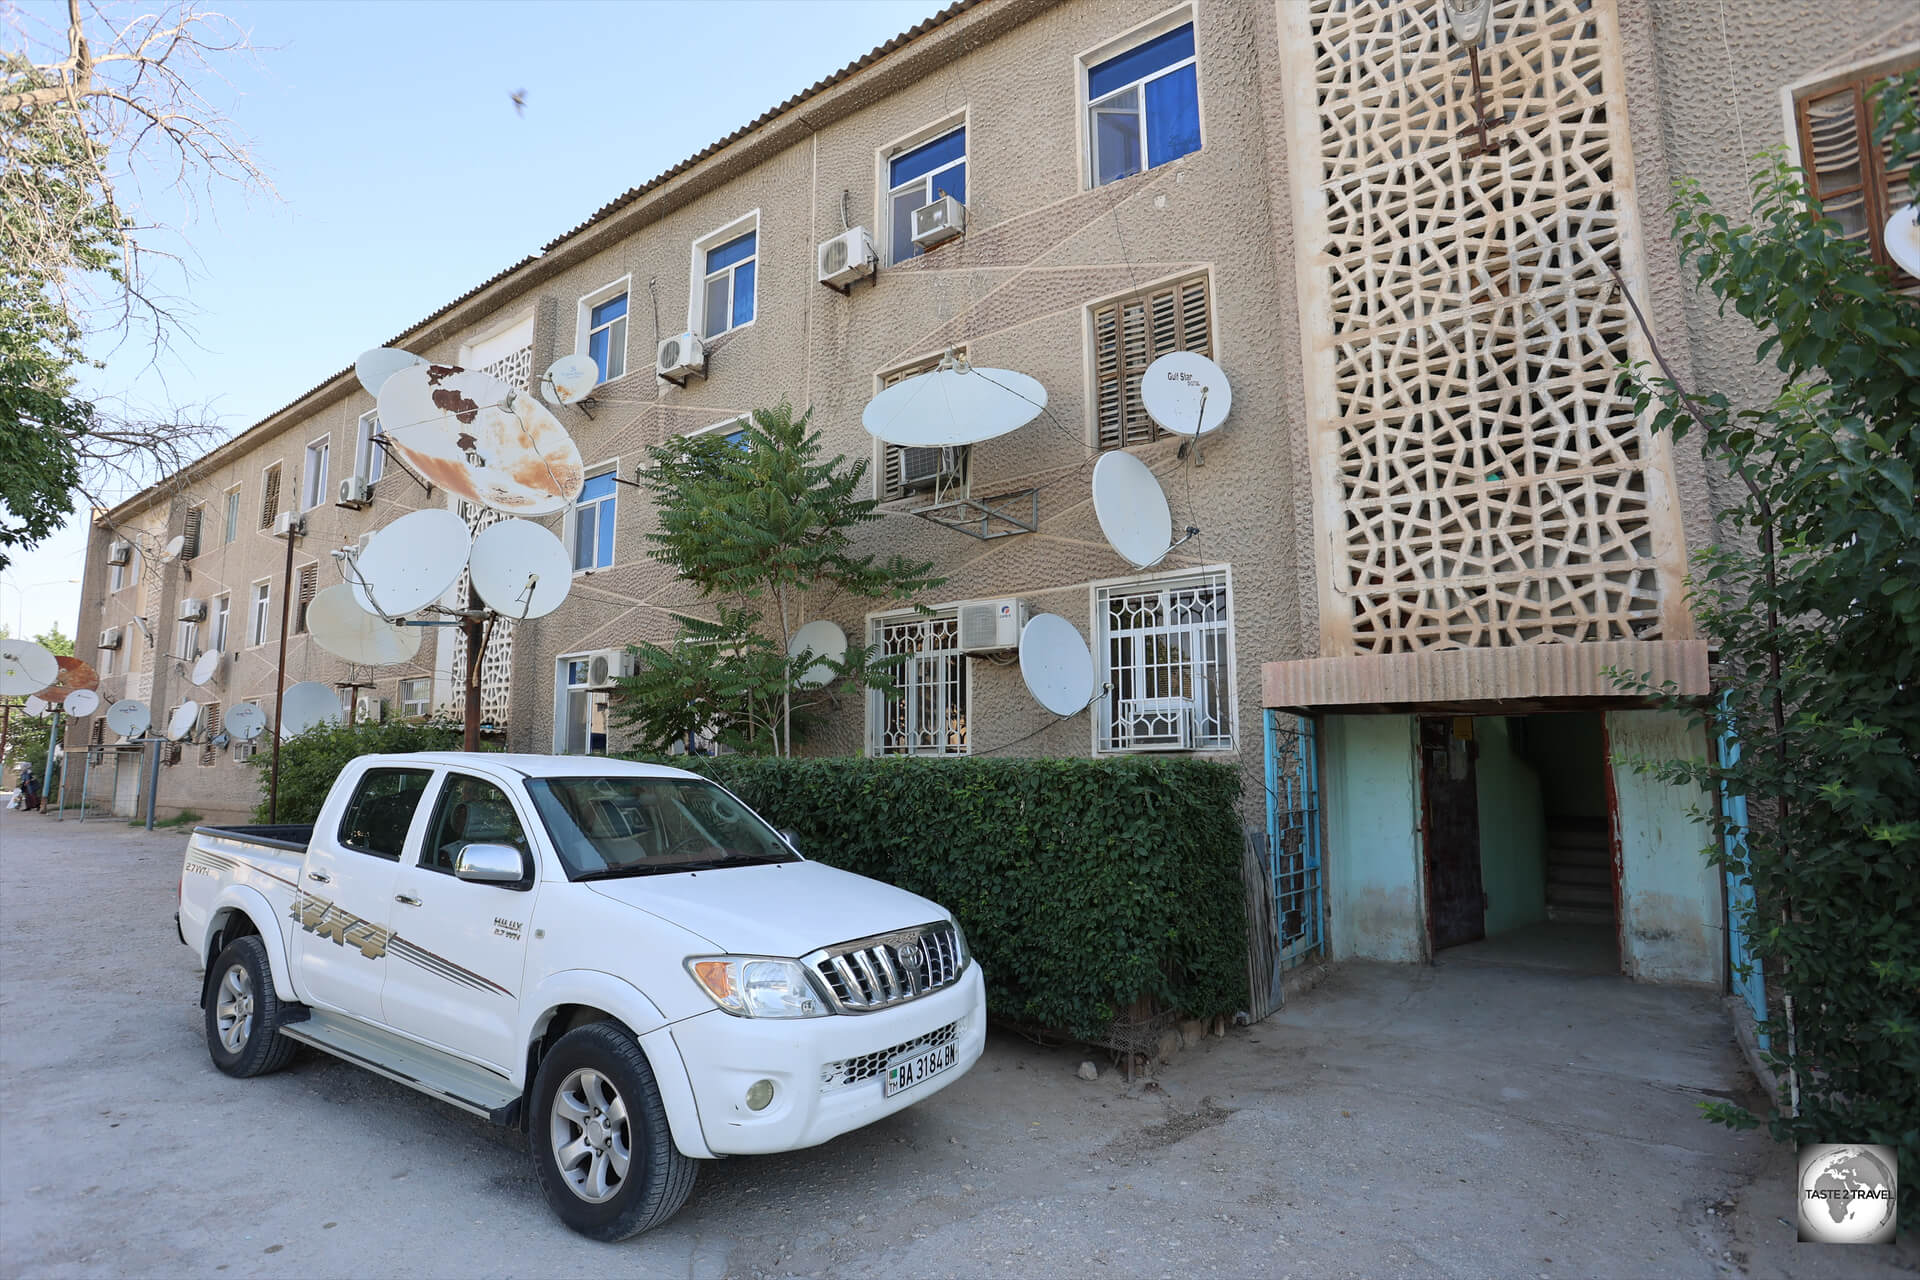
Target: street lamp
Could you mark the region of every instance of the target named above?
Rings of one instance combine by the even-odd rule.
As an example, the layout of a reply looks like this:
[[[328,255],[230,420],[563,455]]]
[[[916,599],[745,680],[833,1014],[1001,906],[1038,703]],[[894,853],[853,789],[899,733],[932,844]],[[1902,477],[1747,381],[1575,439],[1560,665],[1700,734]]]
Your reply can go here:
[[[31,588],[46,585],[70,584],[79,583],[81,579],[67,579],[65,580],[46,580],[32,583],[20,584],[0,581],[0,586],[13,590],[16,594],[16,638],[23,639],[27,638],[24,634],[24,600],[27,590]]]

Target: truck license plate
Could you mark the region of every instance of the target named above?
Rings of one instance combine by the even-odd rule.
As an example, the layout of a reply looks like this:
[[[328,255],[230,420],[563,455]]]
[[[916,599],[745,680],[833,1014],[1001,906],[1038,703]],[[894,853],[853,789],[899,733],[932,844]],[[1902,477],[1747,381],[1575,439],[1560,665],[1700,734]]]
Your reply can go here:
[[[888,1098],[952,1067],[957,1060],[957,1044],[950,1043],[922,1051],[889,1064],[886,1073],[883,1096]]]

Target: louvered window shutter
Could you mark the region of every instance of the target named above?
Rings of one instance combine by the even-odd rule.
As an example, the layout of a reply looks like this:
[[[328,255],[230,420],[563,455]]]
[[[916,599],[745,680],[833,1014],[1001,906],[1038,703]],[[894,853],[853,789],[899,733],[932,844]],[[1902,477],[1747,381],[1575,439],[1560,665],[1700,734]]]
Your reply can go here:
[[[879,501],[891,501],[904,496],[901,482],[903,446],[883,442],[881,452],[882,473],[876,485]],[[881,375],[881,387],[882,391],[904,380],[930,371],[938,367],[941,358],[933,358]],[[955,348],[955,354],[962,359],[966,359],[966,348]]]
[[[1097,443],[1102,451],[1148,443],[1164,434],[1147,415],[1140,399],[1140,379],[1153,360],[1172,351],[1189,351],[1212,357],[1208,277],[1199,275],[1096,306],[1092,312]]]
[[[264,481],[260,523],[260,528],[264,530],[272,528],[278,512],[278,502],[280,486],[281,467],[277,464],[268,469]]]
[[[198,555],[204,508],[196,506],[187,510],[184,531],[184,544],[181,559],[192,559]]]
[[[203,766],[215,765],[217,758],[217,750],[212,744],[212,739],[221,732],[222,724],[221,709],[219,703],[212,703],[206,709],[204,715],[206,742],[203,746],[199,763]]]
[[[317,591],[317,565],[306,565],[299,570],[296,633],[303,634],[307,632],[308,609]]]
[[[1839,223],[1843,237],[1868,249],[1874,260],[1892,268],[1897,285],[1912,286],[1916,281],[1895,264],[1885,247],[1885,227],[1894,210],[1913,200],[1910,169],[1895,166],[1895,158],[1887,147],[1873,143],[1871,124],[1874,106],[1887,76],[1875,76],[1833,86],[1795,101],[1800,149],[1811,195],[1824,214]]]

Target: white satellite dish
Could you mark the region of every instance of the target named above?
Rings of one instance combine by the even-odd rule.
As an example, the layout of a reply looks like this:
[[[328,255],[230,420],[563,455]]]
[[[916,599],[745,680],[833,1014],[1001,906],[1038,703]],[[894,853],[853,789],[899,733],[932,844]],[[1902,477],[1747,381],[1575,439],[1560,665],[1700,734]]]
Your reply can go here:
[[[564,544],[547,529],[525,520],[512,519],[497,522],[485,529],[473,540],[469,561],[472,586],[486,605],[505,618],[520,620],[548,615],[564,601],[571,589],[572,561]]]
[[[264,731],[266,720],[265,712],[258,706],[250,703],[239,703],[228,710],[224,717],[224,728],[231,736],[243,741],[252,741]]]
[[[26,715],[34,717],[42,716],[49,710],[50,704],[38,696],[29,696],[21,707]]]
[[[427,363],[423,358],[406,351],[390,348],[374,348],[362,353],[355,363],[355,373],[362,386],[377,398],[386,380],[403,369]]]
[[[184,535],[176,535],[166,543],[159,557],[163,563],[170,563],[178,559],[185,547],[186,540]]]
[[[1156,424],[1172,433],[1190,436],[1205,434],[1218,428],[1231,410],[1232,397],[1227,378],[1216,362],[1194,352],[1171,352],[1153,361],[1142,375],[1140,393],[1143,406]]]
[[[1920,278],[1920,203],[1913,203],[1896,210],[1886,224],[1884,237],[1889,254],[1908,275]]]
[[[1088,707],[1095,694],[1095,671],[1089,647],[1072,623],[1059,615],[1041,614],[1033,616],[1021,631],[1018,651],[1021,674],[1030,692],[1041,705],[1057,716],[1070,716]]]
[[[941,368],[894,383],[868,402],[861,418],[867,432],[888,443],[910,447],[949,446],[984,441],[1010,432],[1039,416],[1048,401],[1045,388],[1036,380],[1022,373],[997,369],[975,369],[963,363],[943,364]]]
[[[584,484],[584,464],[575,442],[546,406],[488,373],[443,365],[420,365],[401,370],[387,379],[377,399],[383,436],[422,479],[453,494],[509,515],[531,516],[555,513],[571,505]]]
[[[547,370],[540,382],[541,395],[550,402],[567,405],[574,405],[589,397],[599,382],[599,367],[591,357],[572,353],[557,360]]]
[[[286,688],[282,700],[282,719],[280,731],[283,740],[307,729],[323,723],[338,722],[342,718],[339,695],[330,685],[314,681],[302,681]]]
[[[803,626],[791,636],[788,647],[789,658],[796,658],[804,651],[810,650],[816,660],[797,679],[796,684],[801,687],[820,687],[830,682],[834,675],[827,663],[841,661],[846,655],[848,644],[846,633],[838,624],[827,620],[816,620]]]
[[[68,716],[81,717],[90,715],[97,709],[100,703],[99,693],[91,689],[76,689],[68,694],[63,704]]]
[[[166,738],[176,741],[189,737],[198,724],[201,711],[199,703],[193,700],[186,700],[176,707],[170,716],[166,729]]]
[[[190,679],[195,686],[204,686],[217,674],[223,654],[216,650],[211,650],[200,655],[193,665]]]
[[[1092,477],[1092,493],[1096,516],[1104,535],[1117,553],[1136,567],[1146,568],[1162,559],[1171,547],[1172,519],[1167,499],[1158,481],[1146,464],[1130,453],[1115,451],[1103,454],[1095,466]]]
[[[107,728],[123,738],[137,738],[149,728],[151,723],[151,711],[146,703],[136,699],[125,699],[112,705],[106,715]]]
[[[317,592],[307,609],[307,628],[315,643],[328,652],[347,661],[372,666],[384,666],[411,660],[422,646],[422,628],[396,625],[361,608],[351,585],[335,584]]]
[[[56,683],[60,678],[61,670],[55,655],[39,644],[22,639],[0,639],[0,695],[11,696],[29,695]]]
[[[352,561],[351,589],[355,599],[366,612],[393,618],[410,613],[435,601],[456,581],[468,558],[472,542],[464,519],[442,507],[409,512],[378,532]]]

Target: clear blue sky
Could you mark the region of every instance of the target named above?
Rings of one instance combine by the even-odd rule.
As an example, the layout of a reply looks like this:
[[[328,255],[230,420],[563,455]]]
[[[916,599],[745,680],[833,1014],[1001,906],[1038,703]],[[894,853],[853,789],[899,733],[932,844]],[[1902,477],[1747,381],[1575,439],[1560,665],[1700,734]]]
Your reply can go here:
[[[252,424],[461,293],[578,223],[608,200],[658,174],[943,7],[943,0],[775,0],[686,3],[287,0],[209,4],[251,32],[255,59],[221,64],[232,86],[212,84],[207,92],[248,139],[278,189],[278,203],[224,191],[190,215],[191,275],[168,283],[190,307],[192,337],[154,368],[143,350],[120,350],[90,389],[147,403],[208,404],[231,432]],[[73,525],[0,574],[0,621],[20,634],[75,626],[84,556],[83,512]],[[38,42],[63,36],[65,3],[27,0],[17,13],[26,38]],[[152,212],[177,221],[182,211],[156,198]],[[526,111],[518,115],[509,95],[525,89]]]

